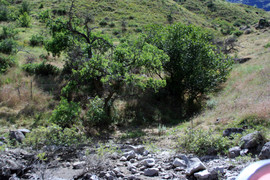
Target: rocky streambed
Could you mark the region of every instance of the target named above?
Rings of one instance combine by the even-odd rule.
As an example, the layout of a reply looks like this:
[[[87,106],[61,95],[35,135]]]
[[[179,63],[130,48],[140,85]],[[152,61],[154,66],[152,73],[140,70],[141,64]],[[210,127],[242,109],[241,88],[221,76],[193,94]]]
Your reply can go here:
[[[123,143],[110,142],[109,144],[94,144],[90,146],[71,147],[45,146],[40,150],[33,150],[30,148],[17,148],[13,149],[5,148],[0,151],[0,180],[35,179],[57,180],[82,179],[96,180],[101,179],[180,179],[195,179],[199,180],[206,179],[235,179],[243,169],[253,162],[262,159],[270,159],[270,142],[262,144],[261,137],[259,132],[254,132],[241,138],[243,142],[241,147],[234,147],[229,150],[228,156],[204,156],[200,157],[190,154],[181,154],[168,149],[159,149],[151,150],[144,145],[135,145],[129,142]],[[253,153],[253,156],[248,155],[249,151]]]

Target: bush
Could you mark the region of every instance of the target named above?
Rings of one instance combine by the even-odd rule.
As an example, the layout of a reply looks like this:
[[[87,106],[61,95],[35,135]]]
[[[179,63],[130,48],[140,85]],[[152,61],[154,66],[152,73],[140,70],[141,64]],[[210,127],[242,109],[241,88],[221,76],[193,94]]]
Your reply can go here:
[[[86,124],[91,127],[99,127],[99,128],[108,126],[111,122],[110,123],[110,119],[107,115],[104,109],[104,100],[98,97],[94,97],[96,98],[90,100],[88,105],[87,106],[88,110],[87,111],[85,124]]]
[[[46,145],[46,146],[51,145],[64,146],[79,145],[80,143],[84,143],[88,140],[87,139],[85,135],[80,133],[75,127],[69,128],[62,128],[59,126],[54,124],[47,127],[41,127],[34,129],[29,133],[27,135],[23,143],[28,146],[31,146],[36,149],[39,149]]]
[[[70,127],[79,120],[79,117],[81,109],[78,103],[72,102],[73,101],[69,102],[66,100],[68,99],[62,98],[59,105],[54,109],[51,118],[50,116],[50,121],[64,128],[66,127]]]
[[[0,35],[0,40],[11,38],[14,38],[18,33],[18,31],[17,31],[12,27],[3,26],[2,29],[2,31]]]
[[[237,30],[236,30],[232,32],[232,34],[238,37],[242,35],[243,33],[243,31]]]
[[[57,67],[50,64],[45,64],[45,62],[41,62],[43,63],[33,64],[31,63],[23,65],[22,67],[23,69],[24,70],[30,74],[39,75],[43,76],[56,75],[58,74],[60,70]]]
[[[0,21],[8,21],[8,14],[9,14],[8,10],[6,6],[0,6]]]
[[[26,11],[24,14],[20,15],[18,19],[17,20],[17,21],[21,27],[29,27],[30,26],[31,18]]]
[[[51,18],[51,15],[49,10],[45,10],[43,11],[39,14],[39,16],[40,22],[44,22],[43,23],[47,22],[47,20]]]
[[[100,21],[99,24],[100,26],[104,27],[108,24],[106,20],[104,19]]]
[[[10,39],[5,39],[1,42],[0,43],[0,52],[4,53],[5,54],[11,54],[16,52],[17,50],[17,44],[14,40]]]
[[[115,27],[115,23],[111,22],[113,23],[111,23],[108,25],[112,28]]]
[[[186,129],[183,136],[181,136],[178,140],[179,145],[181,149],[190,153],[194,153],[198,155],[210,155],[219,153],[222,154],[226,154],[228,150],[233,144],[229,139],[228,137],[224,137],[220,134],[216,134],[211,130],[203,131],[205,130],[190,130]]]
[[[269,48],[270,46],[270,42],[268,43],[263,47],[265,48]]]
[[[25,12],[26,13],[29,14],[30,12],[30,8],[31,10],[30,5],[28,2],[29,1],[24,0],[22,3],[21,7],[19,11],[22,16]]]
[[[188,26],[180,24],[170,25],[166,27],[155,25],[157,26],[151,26],[148,30],[148,42],[155,45],[166,53],[170,58],[170,60],[164,64],[165,74],[168,74],[167,79],[167,85],[166,87],[167,93],[178,98],[178,102],[185,102],[187,99],[187,109],[192,108],[196,100],[198,101],[202,94],[212,91],[221,83],[224,82],[231,68],[233,61],[217,51],[216,47],[211,44],[212,37],[210,33],[198,27],[190,25]]]
[[[31,39],[30,40],[30,45],[33,46],[43,45],[44,41],[44,37],[40,35],[32,35]]]
[[[10,57],[6,57],[0,54],[0,74],[3,73],[4,73],[8,70],[7,69],[14,65],[14,60]]]

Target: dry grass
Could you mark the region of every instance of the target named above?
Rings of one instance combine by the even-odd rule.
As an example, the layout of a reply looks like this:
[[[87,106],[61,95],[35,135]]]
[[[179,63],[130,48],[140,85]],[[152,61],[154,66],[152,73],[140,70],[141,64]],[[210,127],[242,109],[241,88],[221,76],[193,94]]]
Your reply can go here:
[[[222,126],[226,125],[250,115],[256,116],[264,119],[269,122],[270,120],[270,50],[263,47],[268,42],[270,42],[270,32],[263,32],[265,33],[260,33],[243,36],[239,39],[240,48],[239,48],[238,57],[251,57],[251,60],[243,64],[235,65],[227,81],[224,85],[224,89],[211,97],[211,100],[216,102],[214,108],[208,109],[203,113],[195,118],[194,119],[195,124],[201,124],[201,127],[207,128],[212,127],[216,127],[216,119],[219,118]]]

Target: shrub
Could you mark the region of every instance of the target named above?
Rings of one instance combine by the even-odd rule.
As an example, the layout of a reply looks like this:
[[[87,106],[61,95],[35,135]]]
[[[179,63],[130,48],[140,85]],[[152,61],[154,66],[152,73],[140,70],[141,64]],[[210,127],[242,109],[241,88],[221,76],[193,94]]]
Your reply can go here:
[[[24,13],[18,17],[20,18],[17,19],[17,21],[21,27],[29,27],[30,26],[31,18],[26,11],[25,13]]]
[[[51,118],[50,116],[50,121],[64,128],[66,127],[70,127],[79,120],[79,117],[81,109],[78,103],[72,102],[68,102],[68,100],[64,98],[62,98],[59,105],[54,109]]]
[[[212,131],[214,130],[203,131],[205,130],[195,130],[185,129],[184,135],[179,138],[178,140],[178,144],[182,150],[184,150],[190,153],[194,153],[198,155],[209,155],[216,154],[218,153],[223,154],[227,153],[228,150],[232,144],[228,137],[223,137],[223,136],[219,134],[214,134],[216,133]]]
[[[50,19],[51,15],[49,10],[46,10],[42,11],[39,15],[40,22],[44,22],[42,23],[47,22],[48,19]]]
[[[243,31],[237,30],[236,30],[232,32],[232,34],[238,37],[242,35],[243,33]]]
[[[210,33],[198,27],[191,25],[188,26],[180,24],[177,24],[165,27],[155,25],[157,26],[151,26],[148,30],[148,42],[155,45],[166,53],[170,58],[170,60],[164,64],[165,73],[168,74],[167,79],[167,84],[166,89],[169,94],[178,98],[179,103],[187,100],[187,105],[188,109],[194,107],[195,100],[198,100],[200,95],[212,91],[221,83],[225,80],[231,68],[232,60],[220,53],[218,53],[216,47],[211,44],[212,37]]]
[[[6,57],[0,54],[0,74],[3,73],[4,73],[8,70],[7,69],[14,65],[14,60],[10,57]]]
[[[108,25],[112,28],[115,27],[115,23],[111,22],[113,23],[111,23]]]
[[[39,9],[43,9],[44,7],[43,3],[41,3],[39,7]]]
[[[33,46],[43,45],[44,41],[44,37],[40,35],[32,35],[31,39],[30,40],[30,45]]]
[[[41,62],[43,63],[33,64],[31,63],[23,65],[22,67],[23,69],[24,70],[30,74],[39,75],[43,76],[56,75],[58,74],[60,70],[57,67],[50,64],[45,64],[45,62]]]
[[[2,29],[2,31],[0,35],[0,40],[11,38],[14,38],[18,33],[18,31],[17,31],[12,27],[3,26]]]
[[[270,46],[270,42],[268,43],[263,47],[265,48],[269,48]]]
[[[69,146],[76,145],[74,146],[81,144],[79,143],[84,143],[88,140],[87,139],[85,135],[80,133],[75,127],[69,128],[63,128],[57,125],[54,124],[47,127],[39,127],[35,129],[34,129],[29,133],[27,135],[23,143],[28,146],[31,146],[36,149],[39,149],[46,145]]]
[[[28,2],[29,1],[24,0],[22,3],[20,10],[19,9],[20,14],[24,15],[22,14],[26,13],[29,14],[30,12],[30,8],[31,10],[30,5]]]
[[[11,54],[16,52],[17,50],[17,44],[14,40],[10,39],[6,39],[1,42],[0,43],[0,52],[1,52],[5,54]]]
[[[0,21],[8,21],[8,14],[9,14],[8,10],[6,6],[0,6]]]
[[[108,24],[106,20],[104,19],[100,21],[99,24],[100,26],[104,27]]]
[[[104,100],[98,97],[94,97],[96,98],[90,100],[88,106],[87,104],[88,111],[87,109],[86,120],[85,122],[88,126],[93,127],[105,127],[109,125],[111,123],[109,122],[110,118],[107,115],[104,109]]]

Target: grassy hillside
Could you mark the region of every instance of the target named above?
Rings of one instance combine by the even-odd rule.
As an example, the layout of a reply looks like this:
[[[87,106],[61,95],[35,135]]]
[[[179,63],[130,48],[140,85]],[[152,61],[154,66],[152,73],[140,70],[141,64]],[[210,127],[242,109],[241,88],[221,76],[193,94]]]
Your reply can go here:
[[[45,119],[50,115],[51,111],[58,104],[60,90],[63,82],[57,77],[39,77],[30,75],[22,70],[22,65],[28,62],[32,62],[36,63],[45,61],[58,67],[62,67],[65,56],[55,57],[48,55],[43,45],[34,46],[30,45],[30,39],[35,35],[42,35],[46,41],[50,36],[48,30],[40,15],[47,11],[51,14],[51,18],[66,17],[69,10],[70,1],[60,0],[55,1],[41,0],[37,0],[27,1],[29,5],[31,20],[30,27],[21,27],[16,20],[23,5],[22,1],[17,1],[1,0],[1,7],[6,7],[10,21],[0,21],[0,32],[3,33],[2,27],[7,26],[15,30],[19,33],[13,38],[17,44],[18,53],[2,56],[12,58],[16,64],[0,77],[0,126],[11,127],[14,123],[18,127],[32,127],[37,125],[46,123]],[[260,18],[269,17],[269,14],[261,10],[247,6],[231,4],[221,0],[207,1],[192,0],[192,1],[179,2],[171,0],[157,0],[153,1],[143,0],[117,0],[109,1],[79,0],[75,8],[78,14],[89,13],[94,17],[93,26],[100,27],[95,31],[99,31],[111,37],[116,44],[120,38],[126,35],[140,33],[147,24],[168,24],[176,22],[181,22],[187,24],[193,24],[204,27],[210,28],[219,35],[221,30],[225,24],[237,30],[239,26],[244,24],[251,25],[258,21]]]

